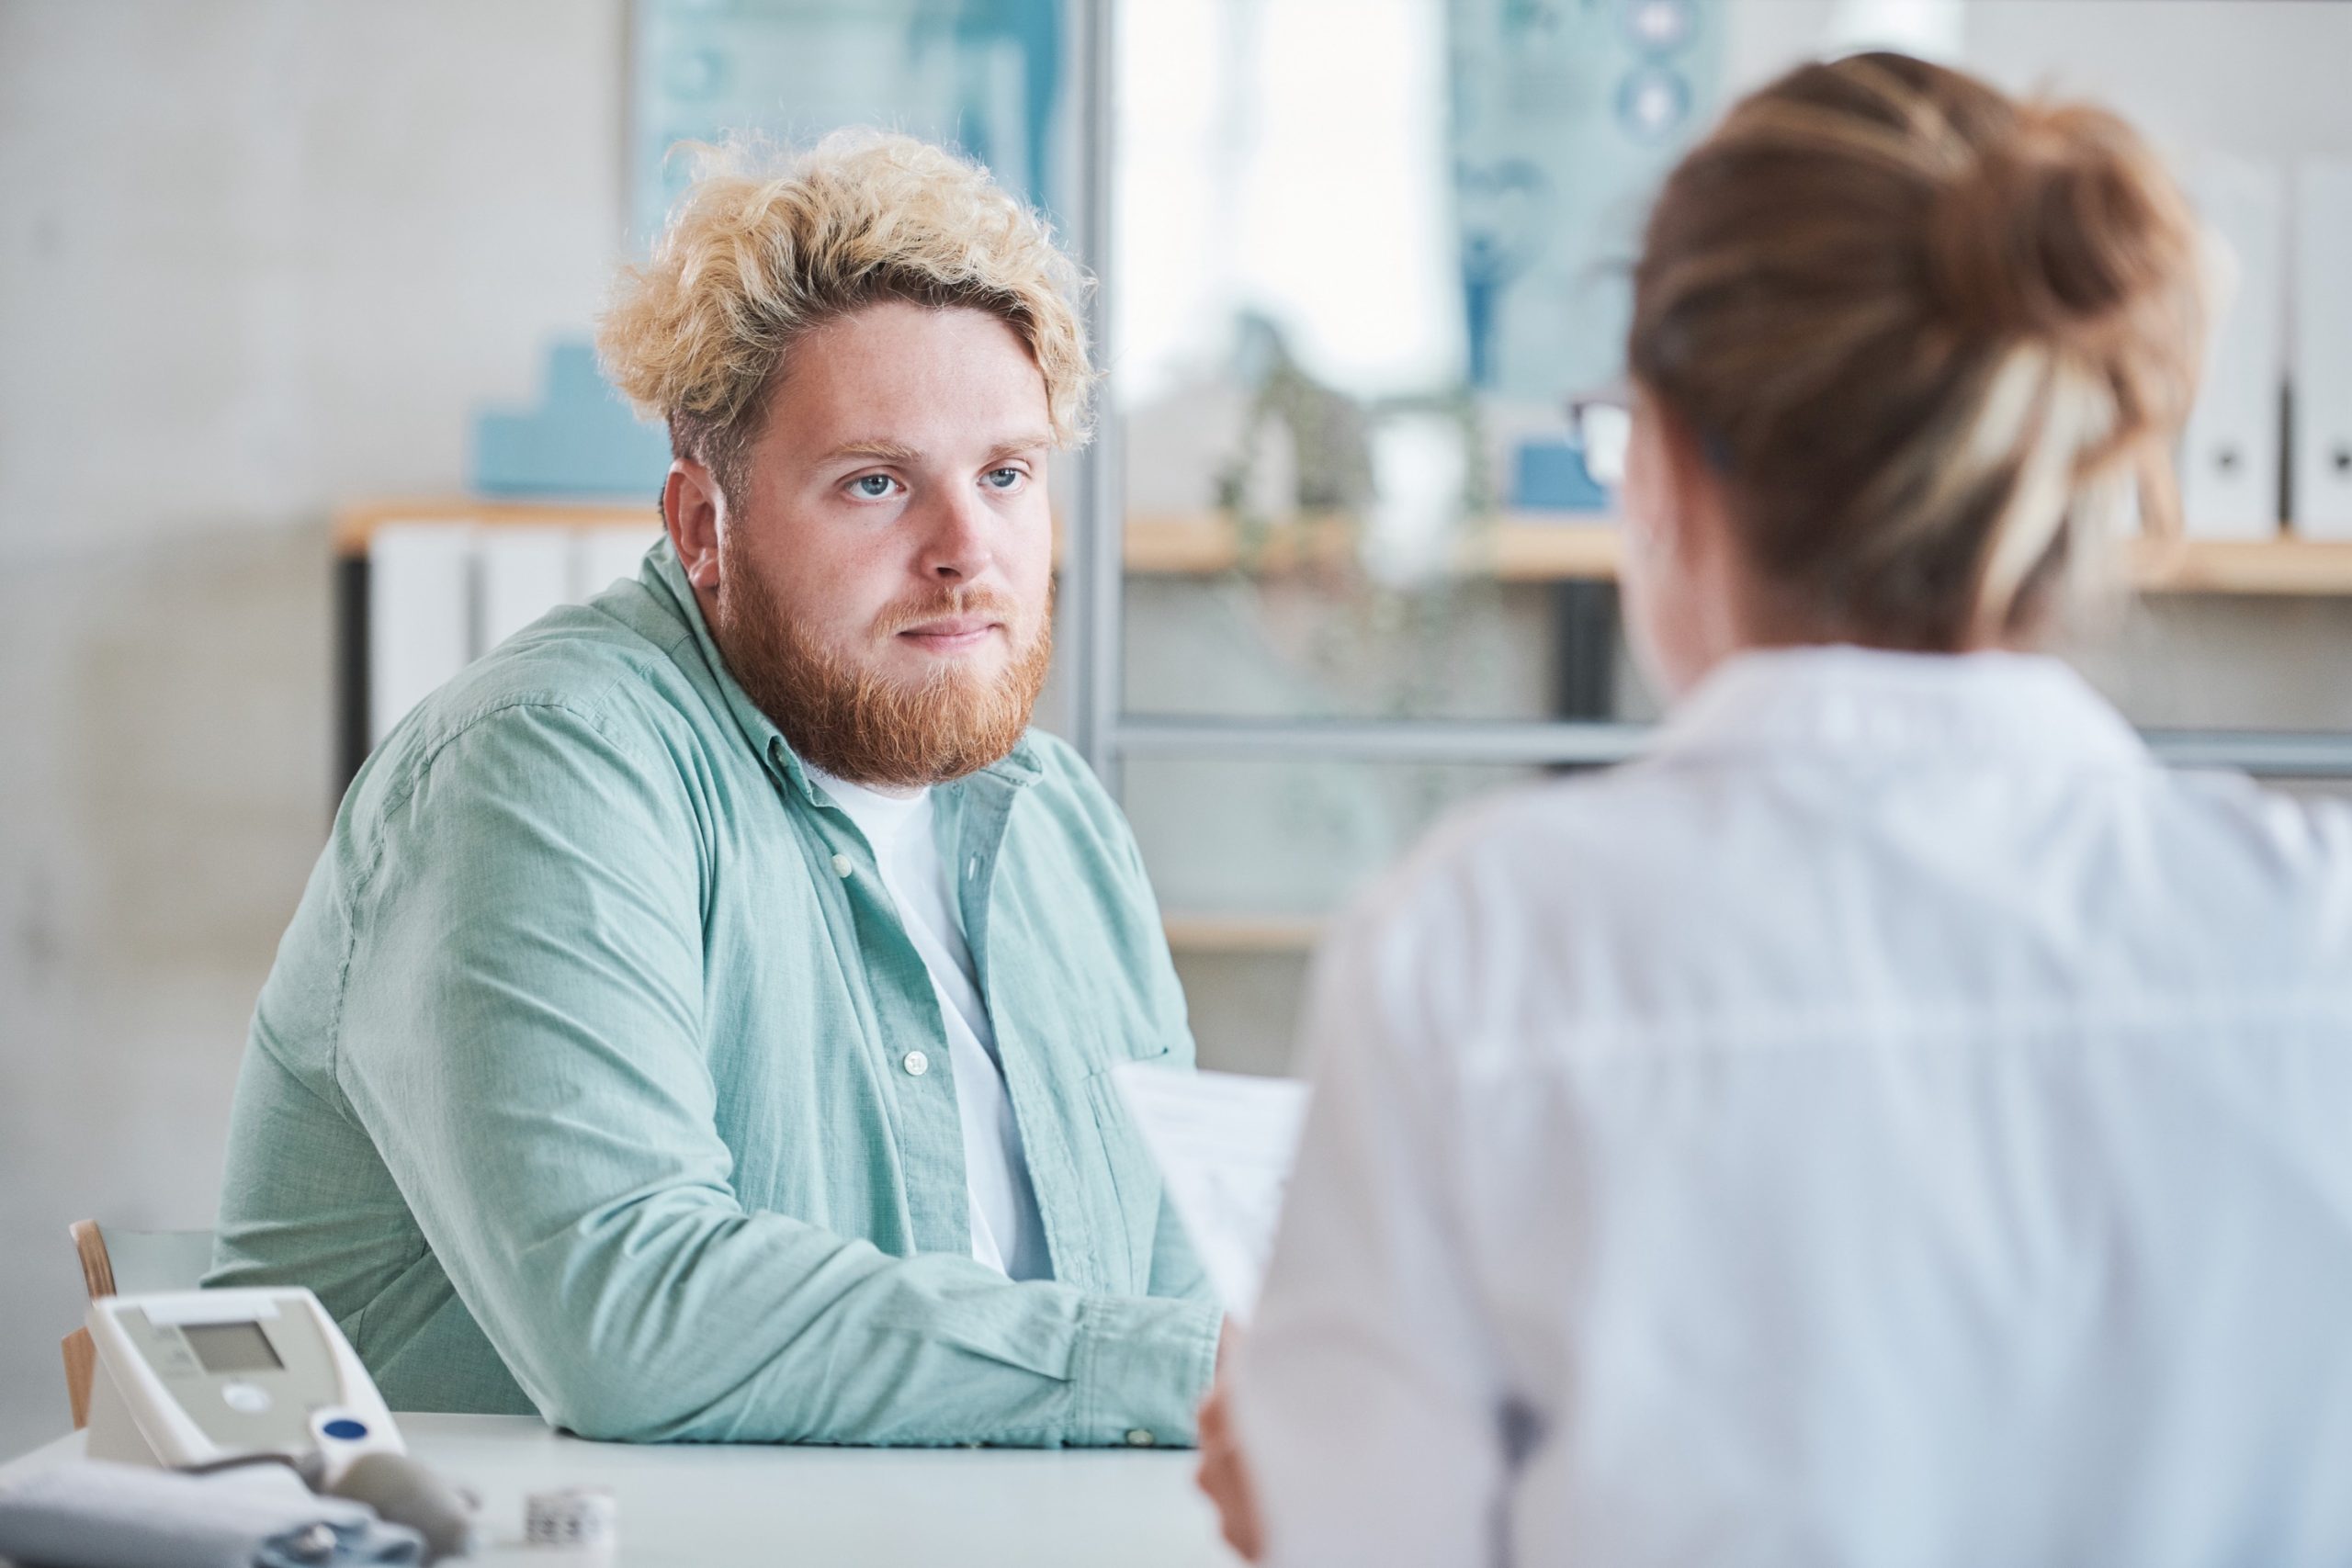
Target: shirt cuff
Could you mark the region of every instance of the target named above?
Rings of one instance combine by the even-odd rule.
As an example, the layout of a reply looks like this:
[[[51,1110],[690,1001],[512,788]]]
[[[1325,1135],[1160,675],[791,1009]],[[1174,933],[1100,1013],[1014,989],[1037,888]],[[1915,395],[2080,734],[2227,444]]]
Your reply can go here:
[[[1196,1302],[1159,1298],[1091,1297],[1082,1304],[1074,1369],[1075,1418],[1064,1439],[1069,1446],[1193,1446],[1195,1441],[1195,1415],[1212,1382],[1224,1316],[1219,1307]]]

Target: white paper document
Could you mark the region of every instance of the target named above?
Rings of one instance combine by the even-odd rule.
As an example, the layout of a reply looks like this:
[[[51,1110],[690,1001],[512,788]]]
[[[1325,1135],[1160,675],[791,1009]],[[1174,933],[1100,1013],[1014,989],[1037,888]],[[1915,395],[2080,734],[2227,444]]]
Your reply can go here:
[[[1129,1063],[1113,1071],[1116,1085],[1160,1169],[1167,1192],[1196,1253],[1229,1315],[1245,1319],[1253,1309],[1271,1253],[1306,1105],[1306,1085],[1296,1080],[1207,1072],[1184,1073],[1148,1063]]]

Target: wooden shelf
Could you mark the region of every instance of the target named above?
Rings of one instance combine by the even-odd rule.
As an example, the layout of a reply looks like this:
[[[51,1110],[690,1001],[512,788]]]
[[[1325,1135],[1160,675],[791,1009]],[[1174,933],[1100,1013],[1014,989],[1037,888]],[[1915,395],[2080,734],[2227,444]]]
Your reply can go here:
[[[1244,567],[1272,574],[1345,565],[1351,544],[1343,519],[1316,514],[1274,526],[1245,548],[1241,531],[1230,517],[1213,513],[1136,515],[1126,525],[1126,569],[1140,575],[1213,575]],[[1622,536],[1613,523],[1600,520],[1576,523],[1508,515],[1469,529],[1453,565],[1457,572],[1515,582],[1615,578]]]
[[[2134,585],[2149,592],[2329,596],[2352,596],[2352,541],[2309,540],[2285,535],[2260,540],[2136,541],[2131,555]],[[1128,571],[1149,576],[1212,576],[1243,569],[1272,574],[1343,566],[1350,547],[1349,534],[1340,518],[1307,516],[1272,527],[1246,547],[1241,532],[1229,516],[1205,513],[1136,515],[1126,525],[1125,553]],[[1456,572],[1519,583],[1615,578],[1623,536],[1608,520],[1576,521],[1517,513],[1470,529],[1453,564]],[[603,504],[561,501],[490,501],[447,497],[417,501],[368,502],[343,508],[334,521],[334,547],[345,556],[363,555],[376,528],[396,522],[471,523],[486,526],[642,527],[650,538],[659,523],[649,503]]]
[[[1304,953],[1311,951],[1322,933],[1324,922],[1317,917],[1272,915],[1219,915],[1165,913],[1162,920],[1170,950],[1176,953],[1203,954],[1279,955]]]
[[[2272,539],[2246,540],[2135,541],[2132,577],[2143,591],[2160,592],[2332,596],[2352,594],[2352,541],[2309,540],[2282,536]]]
[[[497,501],[465,497],[436,497],[428,499],[373,501],[345,505],[335,513],[332,530],[334,552],[346,557],[363,556],[375,531],[387,525],[417,523],[468,524],[488,526],[547,526],[562,527],[642,526],[650,544],[662,525],[660,515],[651,503],[592,502],[560,500]]]
[[[2352,541],[2310,540],[2281,535],[2272,539],[2135,540],[2129,555],[2133,586],[2146,592],[2332,596],[2352,595]],[[1464,544],[1455,570],[1510,583],[1615,579],[1623,536],[1613,521],[1573,522],[1508,515],[1472,532]],[[1127,536],[1127,569],[1139,574],[1206,575],[1237,569],[1243,559],[1237,531],[1229,519],[1209,514],[1193,517],[1143,517],[1130,522]],[[1271,573],[1340,557],[1347,541],[1337,523],[1317,518],[1274,532],[1258,549],[1254,565]]]

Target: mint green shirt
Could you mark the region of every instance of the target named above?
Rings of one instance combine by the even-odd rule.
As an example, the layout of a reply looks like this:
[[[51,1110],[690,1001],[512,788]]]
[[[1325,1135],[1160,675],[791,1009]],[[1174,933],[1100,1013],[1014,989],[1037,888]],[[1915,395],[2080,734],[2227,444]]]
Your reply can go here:
[[[337,1319],[394,1409],[529,1412],[584,1435],[610,1439],[1031,1445],[1190,1442],[1221,1320],[1108,1075],[1131,1058],[1192,1065],[1183,1003],[1138,853],[1120,813],[1066,745],[1033,733],[1005,761],[937,792],[936,818],[1039,1205],[1054,1280],[1014,1283],[973,1258],[956,1087],[934,992],[854,824],[819,793],[782,736],[728,675],[666,541],[631,581],[540,620],[444,686],[396,728],[353,783],[259,1000],[239,1081],[211,1285],[307,1284]]]

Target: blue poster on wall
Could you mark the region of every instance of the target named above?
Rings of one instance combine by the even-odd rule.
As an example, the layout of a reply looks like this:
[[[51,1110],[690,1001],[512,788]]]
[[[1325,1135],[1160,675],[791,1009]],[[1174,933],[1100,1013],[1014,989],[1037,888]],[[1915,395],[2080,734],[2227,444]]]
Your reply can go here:
[[[640,243],[649,243],[692,175],[691,161],[673,152],[683,141],[714,141],[741,132],[797,145],[849,124],[880,126],[954,145],[990,168],[1000,183],[1051,212],[1057,186],[1057,130],[1065,64],[1062,0],[637,0],[631,11],[631,225]]]
[[[1663,175],[1713,115],[1722,60],[1724,0],[1451,0],[1453,151],[1471,380],[1480,390],[1523,401],[1550,403],[1618,376],[1630,311],[1630,269],[1644,213]]]
[[[629,201],[632,238],[648,247],[693,175],[692,159],[673,152],[682,141],[716,142],[744,134],[796,145],[847,125],[876,125],[949,143],[988,165],[1001,183],[1050,211],[1057,177],[1056,145],[1063,67],[1062,0],[636,0],[630,10]],[[485,494],[558,495],[647,493],[658,488],[670,457],[665,433],[637,422],[600,377],[585,341],[552,345],[542,398],[527,408],[488,410],[475,421],[474,488]]]

